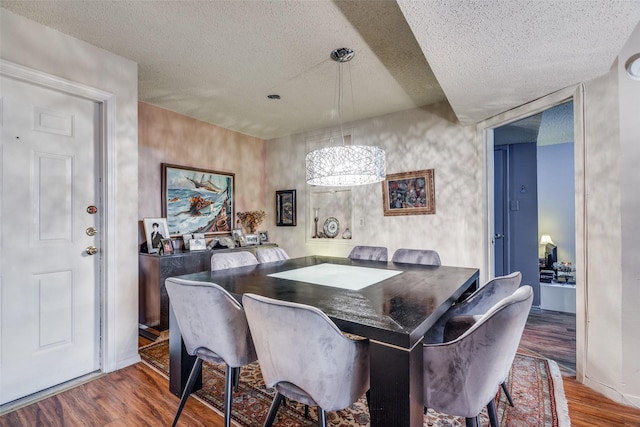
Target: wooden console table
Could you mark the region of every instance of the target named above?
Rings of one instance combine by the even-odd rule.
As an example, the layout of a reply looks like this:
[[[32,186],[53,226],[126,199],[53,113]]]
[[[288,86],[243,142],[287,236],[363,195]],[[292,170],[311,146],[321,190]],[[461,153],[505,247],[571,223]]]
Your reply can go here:
[[[169,301],[164,282],[166,278],[175,276],[211,270],[211,257],[214,253],[238,251],[249,251],[255,254],[258,249],[268,247],[277,247],[273,242],[260,245],[222,249],[195,251],[178,251],[174,254],[162,256],[155,254],[139,253],[139,323],[159,331],[163,331],[169,329]]]

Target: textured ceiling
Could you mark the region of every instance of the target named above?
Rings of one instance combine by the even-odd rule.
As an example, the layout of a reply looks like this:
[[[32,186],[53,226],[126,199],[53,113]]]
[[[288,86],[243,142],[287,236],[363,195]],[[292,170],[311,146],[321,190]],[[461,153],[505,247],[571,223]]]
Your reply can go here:
[[[335,86],[337,65],[328,58],[334,48],[351,47],[357,54],[345,70],[348,86],[344,109],[344,121],[367,118],[448,100],[462,123],[477,122],[557,90],[605,74],[640,19],[640,1],[453,1],[329,1],[241,0],[221,1],[16,1],[0,0],[1,7],[139,63],[139,100],[236,131],[267,139],[335,125]],[[276,101],[265,98],[269,94],[279,94],[282,99]]]

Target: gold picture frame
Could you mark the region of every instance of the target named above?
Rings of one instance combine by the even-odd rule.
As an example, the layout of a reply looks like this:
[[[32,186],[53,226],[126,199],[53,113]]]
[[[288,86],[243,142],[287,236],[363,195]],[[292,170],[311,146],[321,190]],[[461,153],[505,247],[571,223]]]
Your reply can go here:
[[[434,173],[434,169],[429,169],[410,172],[387,174],[386,179],[382,182],[383,204],[384,216],[411,215],[435,214],[435,196]]]

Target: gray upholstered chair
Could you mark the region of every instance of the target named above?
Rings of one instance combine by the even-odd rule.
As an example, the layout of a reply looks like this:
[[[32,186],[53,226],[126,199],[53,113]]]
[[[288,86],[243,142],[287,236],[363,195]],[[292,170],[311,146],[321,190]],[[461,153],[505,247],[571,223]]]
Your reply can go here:
[[[477,426],[477,417],[486,405],[492,427],[497,427],[497,419],[494,398],[501,384],[511,368],[527,319],[533,298],[532,288],[527,285],[518,289],[510,296],[502,300],[495,305],[460,336],[454,340],[438,344],[423,345],[423,392],[424,406],[449,415],[465,417],[467,427]]]
[[[352,250],[347,258],[361,260],[384,261],[386,262],[388,259],[388,251],[386,247],[370,246],[355,246]]]
[[[451,306],[436,322],[427,332],[424,338],[424,342],[428,344],[435,343],[441,343],[445,340],[444,336],[445,326],[450,319],[455,316],[470,315],[483,315],[497,303],[504,298],[511,295],[520,285],[522,277],[521,272],[515,272],[505,276],[497,277],[488,281],[485,285],[481,287],[464,300]]]
[[[236,251],[232,252],[214,253],[211,258],[211,271],[238,267],[254,265],[258,264],[258,261],[252,253],[247,251]]]
[[[478,289],[463,301],[456,304],[449,308],[436,322],[428,331],[424,338],[424,343],[429,344],[440,343],[453,340],[464,333],[479,317],[488,311],[497,303],[501,300],[511,295],[520,285],[522,277],[521,272],[515,272],[505,276],[501,276],[490,280],[483,286]],[[512,398],[504,382],[501,385],[510,406],[515,407]],[[458,318],[458,322],[450,322],[451,318]]]
[[[259,263],[262,263],[278,261],[290,259],[289,255],[282,248],[278,247],[271,247],[269,248],[261,248],[256,251],[256,256]]]
[[[399,263],[407,263],[425,265],[431,265],[438,266],[442,264],[438,253],[434,250],[427,250],[413,249],[399,248],[393,253],[392,262]]]
[[[234,381],[238,381],[240,367],[256,361],[257,357],[243,307],[235,298],[217,284],[206,282],[189,281],[176,278],[167,278],[165,284],[187,353],[197,358],[186,385],[172,425],[175,426],[194,385],[204,361],[227,364],[225,380],[225,427],[230,427],[232,385]]]
[[[334,323],[319,309],[307,305],[282,301],[247,293],[242,300],[255,345],[263,377],[267,387],[275,387],[277,392],[264,424],[265,427],[271,426],[275,418],[278,409],[284,397],[307,405],[318,406],[318,423],[320,427],[326,427],[326,411],[334,411],[344,409],[359,399],[369,389],[369,340],[353,340],[345,337]]]

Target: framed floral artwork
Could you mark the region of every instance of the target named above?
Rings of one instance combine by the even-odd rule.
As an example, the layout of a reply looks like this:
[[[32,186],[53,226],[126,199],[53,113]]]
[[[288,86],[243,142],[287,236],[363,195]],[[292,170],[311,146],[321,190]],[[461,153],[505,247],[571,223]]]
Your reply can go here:
[[[386,179],[382,182],[383,204],[384,216],[406,215],[435,214],[435,200],[434,169],[392,174],[387,174]]]

